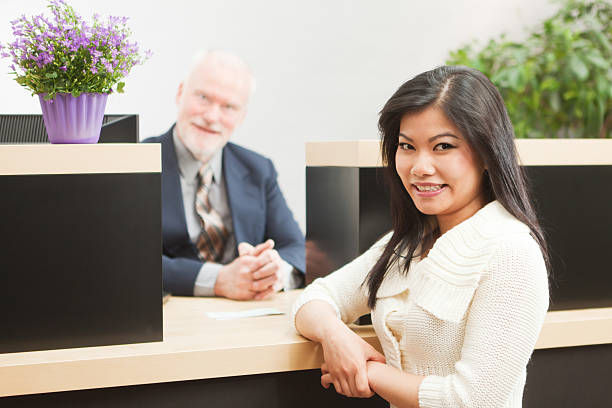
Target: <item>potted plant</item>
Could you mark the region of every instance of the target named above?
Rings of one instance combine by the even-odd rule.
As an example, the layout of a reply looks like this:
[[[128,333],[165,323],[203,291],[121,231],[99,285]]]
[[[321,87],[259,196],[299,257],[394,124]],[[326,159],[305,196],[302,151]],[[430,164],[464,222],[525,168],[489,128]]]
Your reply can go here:
[[[489,77],[498,88],[505,101],[515,129],[516,136],[520,138],[593,137],[607,138],[612,136],[612,3],[604,0],[562,0],[560,10],[533,30],[523,42],[508,41],[504,36],[490,40],[483,48],[471,44],[450,53],[448,64],[469,66],[479,70]]]
[[[11,22],[15,41],[0,45],[1,56],[12,60],[10,67],[17,82],[39,96],[47,133],[51,143],[97,143],[99,136],[108,94],[114,91],[122,93],[124,86],[123,79],[135,65],[143,63],[150,55],[150,50],[141,55],[137,43],[129,41],[130,31],[126,24],[127,18],[110,16],[103,21],[97,13],[89,24],[69,5],[63,0],[49,0],[48,7],[52,14],[49,18],[43,14],[29,18],[22,16]]]

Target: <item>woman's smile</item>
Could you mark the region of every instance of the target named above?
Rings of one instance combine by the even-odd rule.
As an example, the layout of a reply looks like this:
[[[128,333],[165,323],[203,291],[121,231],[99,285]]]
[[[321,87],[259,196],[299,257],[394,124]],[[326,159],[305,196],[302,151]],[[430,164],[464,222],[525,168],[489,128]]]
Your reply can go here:
[[[437,196],[443,192],[448,188],[447,184],[420,183],[414,183],[412,185],[416,191],[414,192],[417,196],[424,197],[433,197]]]

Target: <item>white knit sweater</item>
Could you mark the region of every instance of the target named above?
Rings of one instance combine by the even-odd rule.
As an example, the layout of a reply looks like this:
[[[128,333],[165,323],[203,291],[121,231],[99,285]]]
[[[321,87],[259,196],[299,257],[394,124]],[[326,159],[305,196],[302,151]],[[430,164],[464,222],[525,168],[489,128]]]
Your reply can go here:
[[[342,322],[349,323],[370,312],[374,327],[389,365],[425,377],[419,389],[420,408],[437,407],[521,407],[523,390],[526,378],[526,366],[537,340],[548,306],[549,299],[547,273],[541,252],[527,227],[507,212],[498,201],[488,204],[471,217],[439,237],[425,259],[413,261],[407,277],[401,274],[397,265],[389,270],[377,294],[376,309],[369,311],[367,304],[367,290],[362,283],[390,238],[390,233],[375,244],[364,254],[327,277],[315,280],[296,301],[293,310],[294,317],[301,306],[312,300],[324,300],[333,306]]]

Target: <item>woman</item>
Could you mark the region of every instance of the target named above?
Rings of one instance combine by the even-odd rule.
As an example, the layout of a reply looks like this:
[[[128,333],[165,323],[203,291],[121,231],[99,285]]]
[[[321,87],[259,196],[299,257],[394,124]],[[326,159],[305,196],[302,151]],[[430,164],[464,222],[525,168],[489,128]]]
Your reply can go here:
[[[537,340],[548,306],[547,255],[544,239],[528,196],[525,179],[517,161],[512,126],[502,99],[493,84],[481,72],[463,67],[441,67],[417,76],[400,87],[382,109],[379,124],[382,137],[382,157],[387,180],[390,187],[393,230],[357,259],[325,278],[319,279],[306,288],[294,306],[296,329],[307,338],[322,344],[324,355],[321,382],[326,388],[332,383],[338,393],[354,397],[368,397],[376,393],[397,407],[520,407],[526,376],[526,366]],[[345,326],[369,311],[372,315],[373,325],[385,354],[381,355]]]

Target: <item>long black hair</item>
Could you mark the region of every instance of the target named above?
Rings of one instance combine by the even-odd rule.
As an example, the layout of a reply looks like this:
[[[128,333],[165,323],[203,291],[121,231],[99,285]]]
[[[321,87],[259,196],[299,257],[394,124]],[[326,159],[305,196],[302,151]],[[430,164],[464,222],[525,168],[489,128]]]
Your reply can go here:
[[[436,107],[442,110],[448,119],[456,126],[487,169],[483,186],[486,202],[498,200],[509,213],[529,227],[532,235],[539,245],[547,266],[549,262],[545,239],[529,196],[526,178],[519,164],[515,145],[513,128],[502,98],[497,89],[485,75],[474,69],[456,66],[443,66],[418,75],[401,86],[387,102],[381,111],[378,126],[382,136],[381,147],[384,176],[390,191],[393,233],[381,256],[369,273],[364,283],[368,288],[368,305],[373,309],[376,303],[376,294],[389,268],[397,262],[404,274],[408,273],[411,260],[420,254],[414,254],[421,243],[425,249],[436,240],[431,225],[431,218],[417,209],[397,173],[395,160],[401,119],[407,114],[419,113],[430,107]]]

